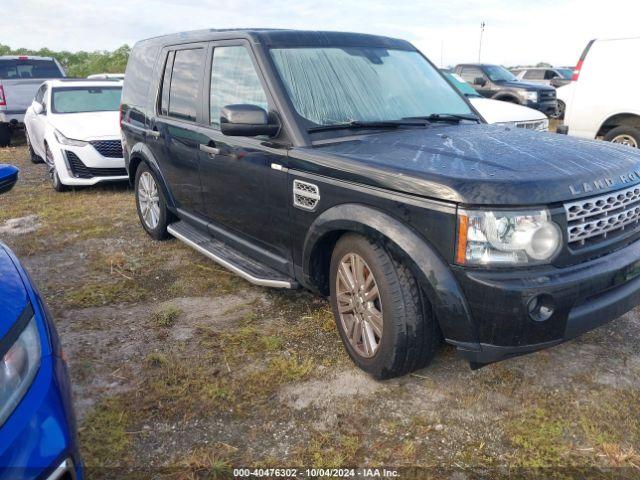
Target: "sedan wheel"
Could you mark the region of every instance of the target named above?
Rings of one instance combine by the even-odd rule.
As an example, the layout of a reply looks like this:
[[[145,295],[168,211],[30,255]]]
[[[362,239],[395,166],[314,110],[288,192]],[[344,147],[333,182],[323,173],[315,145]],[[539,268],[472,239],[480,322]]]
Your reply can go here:
[[[140,211],[145,225],[151,230],[155,230],[159,223],[160,217],[160,199],[158,187],[153,177],[149,172],[145,171],[140,176],[138,187],[138,199]]]
[[[341,259],[336,280],[336,286],[338,309],[343,329],[353,349],[362,357],[369,358],[375,355],[380,345],[384,326],[381,300],[376,280],[371,270],[363,258],[355,253],[349,253]]]

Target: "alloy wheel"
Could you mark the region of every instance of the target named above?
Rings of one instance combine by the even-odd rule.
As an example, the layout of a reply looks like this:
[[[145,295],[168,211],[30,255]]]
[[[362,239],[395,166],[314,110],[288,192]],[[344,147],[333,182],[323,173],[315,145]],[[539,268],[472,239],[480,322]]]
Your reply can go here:
[[[341,259],[336,276],[336,300],[342,328],[349,342],[358,355],[367,358],[373,357],[379,349],[383,331],[383,317],[381,300],[377,283],[372,271],[362,257],[354,253],[348,253]]]
[[[638,144],[636,140],[633,136],[626,134],[620,134],[611,139],[611,142],[628,146],[635,148],[638,148]]]
[[[153,230],[158,226],[160,218],[160,200],[158,188],[155,180],[151,174],[145,171],[140,175],[138,187],[137,197],[140,210],[144,223],[149,229]]]

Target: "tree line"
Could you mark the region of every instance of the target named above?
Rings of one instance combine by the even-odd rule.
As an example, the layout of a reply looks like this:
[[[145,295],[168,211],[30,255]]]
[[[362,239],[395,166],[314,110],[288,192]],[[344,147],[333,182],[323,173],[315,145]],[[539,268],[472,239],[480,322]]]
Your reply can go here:
[[[14,49],[7,45],[0,44],[0,56],[5,55],[30,55],[54,57],[63,65],[68,76],[73,77],[85,77],[91,74],[102,73],[124,73],[127,62],[131,49],[128,45],[124,45],[113,51],[95,51],[91,52],[83,51],[74,52],[64,51],[54,51],[47,48],[43,48],[39,50],[32,50],[24,48],[20,48]]]

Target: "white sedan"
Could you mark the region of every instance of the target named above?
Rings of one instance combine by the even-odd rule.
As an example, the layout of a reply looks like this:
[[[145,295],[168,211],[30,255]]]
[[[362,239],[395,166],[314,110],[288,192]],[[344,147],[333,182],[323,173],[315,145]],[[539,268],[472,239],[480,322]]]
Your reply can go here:
[[[101,182],[128,181],[123,156],[119,124],[119,110],[122,88],[122,81],[60,80],[49,80],[42,84],[25,116],[26,135],[32,161],[36,163],[44,160],[48,167],[48,171],[54,190],[63,191],[69,186],[89,186]]]
[[[457,89],[467,97],[471,103],[488,123],[493,124],[523,128],[545,132],[549,130],[549,121],[546,115],[537,110],[514,103],[486,98],[478,94],[473,87],[458,75],[454,73],[445,73]]]

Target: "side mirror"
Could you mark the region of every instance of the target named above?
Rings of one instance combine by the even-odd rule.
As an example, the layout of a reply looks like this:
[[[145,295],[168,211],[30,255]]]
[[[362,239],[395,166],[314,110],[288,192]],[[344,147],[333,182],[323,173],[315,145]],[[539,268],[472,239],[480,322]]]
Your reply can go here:
[[[44,108],[42,104],[38,102],[34,101],[32,105],[33,110],[36,115],[41,115],[43,112],[44,114]]]
[[[476,77],[474,80],[473,84],[479,86],[483,86],[486,84],[486,80],[482,77]]]
[[[220,124],[222,134],[229,136],[247,136],[251,137],[263,135],[272,136],[276,136],[280,129],[280,124],[269,124],[269,114],[262,108],[254,105],[244,104],[238,104],[234,105],[227,105],[221,109]]]
[[[19,170],[15,167],[11,165],[0,164],[0,194],[7,192],[13,188],[16,183],[18,179],[18,174]]]

